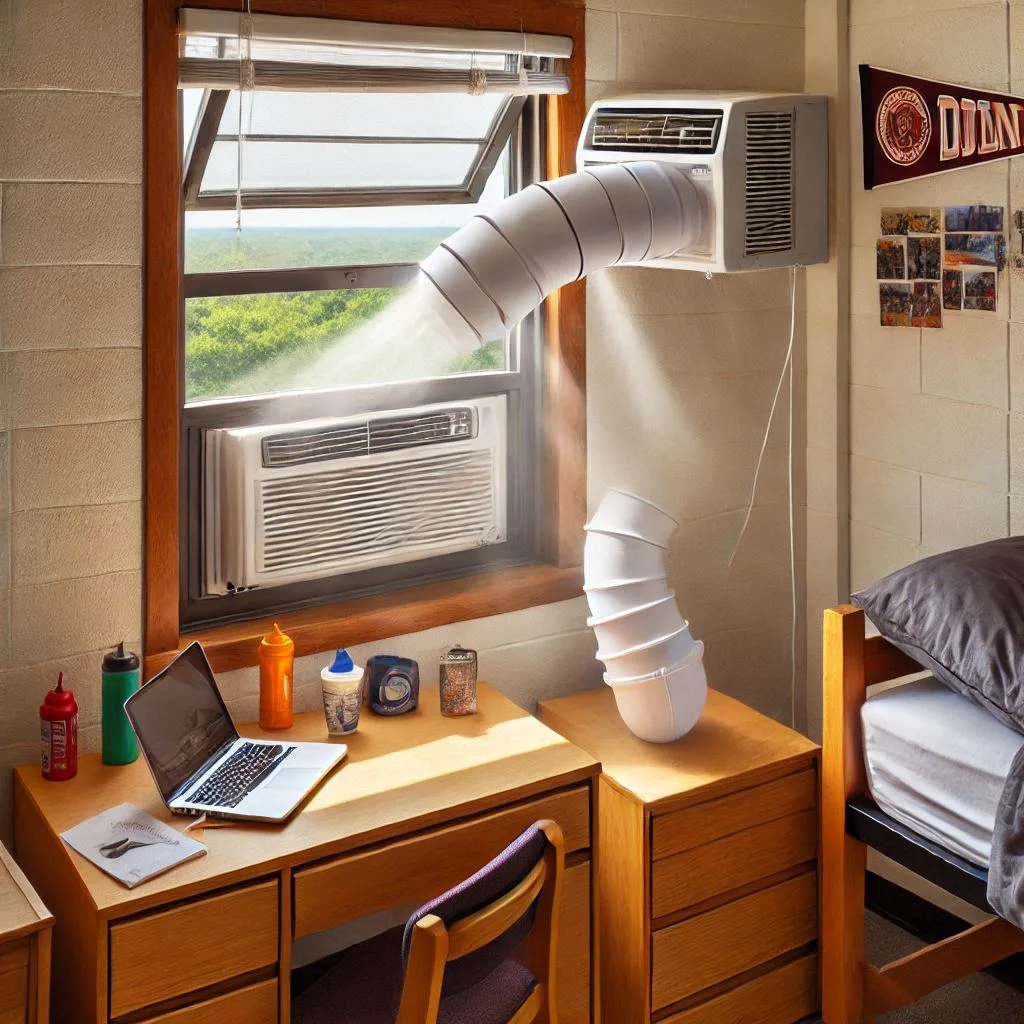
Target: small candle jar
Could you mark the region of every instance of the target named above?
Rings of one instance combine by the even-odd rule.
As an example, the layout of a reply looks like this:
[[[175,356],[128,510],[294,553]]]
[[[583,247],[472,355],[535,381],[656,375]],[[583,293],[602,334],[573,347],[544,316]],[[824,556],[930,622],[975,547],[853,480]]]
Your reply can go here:
[[[477,652],[457,646],[441,656],[439,682],[441,715],[448,717],[456,717],[477,713]]]

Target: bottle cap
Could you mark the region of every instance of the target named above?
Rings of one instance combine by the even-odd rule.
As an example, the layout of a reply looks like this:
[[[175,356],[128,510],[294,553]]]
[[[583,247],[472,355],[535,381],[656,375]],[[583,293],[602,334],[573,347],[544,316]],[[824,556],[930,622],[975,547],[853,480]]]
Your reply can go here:
[[[262,638],[261,646],[280,648],[282,653],[287,648],[294,649],[294,644],[290,637],[283,633],[277,623],[274,623],[271,632]]]
[[[327,671],[334,673],[343,673],[352,672],[354,668],[353,660],[346,649],[342,648],[337,650],[334,660]]]
[[[107,653],[103,659],[102,671],[106,673],[115,673],[139,670],[140,665],[139,658],[135,653],[125,650],[124,641],[120,641],[115,650]]]
[[[57,684],[55,688],[47,692],[44,702],[46,706],[54,708],[72,708],[75,704],[75,699],[73,691],[63,689],[63,673],[59,672]]]

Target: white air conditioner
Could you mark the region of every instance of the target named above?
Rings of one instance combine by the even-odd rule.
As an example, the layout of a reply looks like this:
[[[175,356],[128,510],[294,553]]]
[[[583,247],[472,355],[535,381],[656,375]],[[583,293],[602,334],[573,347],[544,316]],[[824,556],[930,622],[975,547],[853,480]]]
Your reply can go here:
[[[673,92],[610,98],[594,103],[588,114],[577,150],[578,170],[639,161],[656,161],[680,171],[697,190],[703,203],[703,225],[696,239],[672,254],[642,261],[647,265],[722,273],[828,261],[828,134],[826,97],[811,95],[719,94]]]
[[[506,398],[502,396],[376,414],[271,426],[213,429],[204,434],[204,584],[207,595],[222,595],[254,587],[273,586],[458,552],[506,540]]]

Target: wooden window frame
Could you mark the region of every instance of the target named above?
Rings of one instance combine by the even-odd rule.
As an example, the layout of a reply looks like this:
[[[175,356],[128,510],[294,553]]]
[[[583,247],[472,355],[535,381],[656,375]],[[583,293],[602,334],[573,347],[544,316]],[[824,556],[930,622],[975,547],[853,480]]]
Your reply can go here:
[[[147,675],[164,666],[188,641],[202,641],[215,670],[222,671],[256,664],[258,640],[270,627],[270,616],[180,633],[179,516],[182,423],[180,325],[182,304],[183,250],[181,229],[182,167],[177,119],[177,11],[188,5],[239,11],[239,0],[147,0],[145,34],[145,533],[144,650]],[[468,619],[509,612],[579,596],[581,540],[586,511],[585,282],[577,281],[546,299],[543,362],[543,475],[546,484],[542,547],[544,561],[317,606],[288,614],[286,626],[300,656],[329,650],[343,637],[347,644],[370,642]],[[566,96],[547,97],[547,174],[554,177],[575,170],[575,148],[585,115],[585,45],[583,0],[431,0],[391,0],[251,0],[253,13],[329,17],[392,23],[519,31],[523,29],[572,37],[574,51],[566,66],[572,87]]]

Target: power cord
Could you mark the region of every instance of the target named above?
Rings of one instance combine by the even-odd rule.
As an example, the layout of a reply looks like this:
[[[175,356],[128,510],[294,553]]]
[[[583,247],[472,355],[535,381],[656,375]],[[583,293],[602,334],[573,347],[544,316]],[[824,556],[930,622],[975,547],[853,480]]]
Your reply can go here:
[[[727,571],[731,569],[751,518],[761,471],[767,446],[783,386],[788,381],[788,468],[787,473],[789,546],[790,562],[791,617],[790,658],[791,663],[790,698],[791,726],[796,726],[797,680],[797,591],[795,545],[794,470],[794,381],[792,361],[795,340],[797,268],[795,264],[791,269],[790,294],[790,325],[788,345],[773,397],[768,420],[757,459],[751,490],[742,525],[727,564]]]

